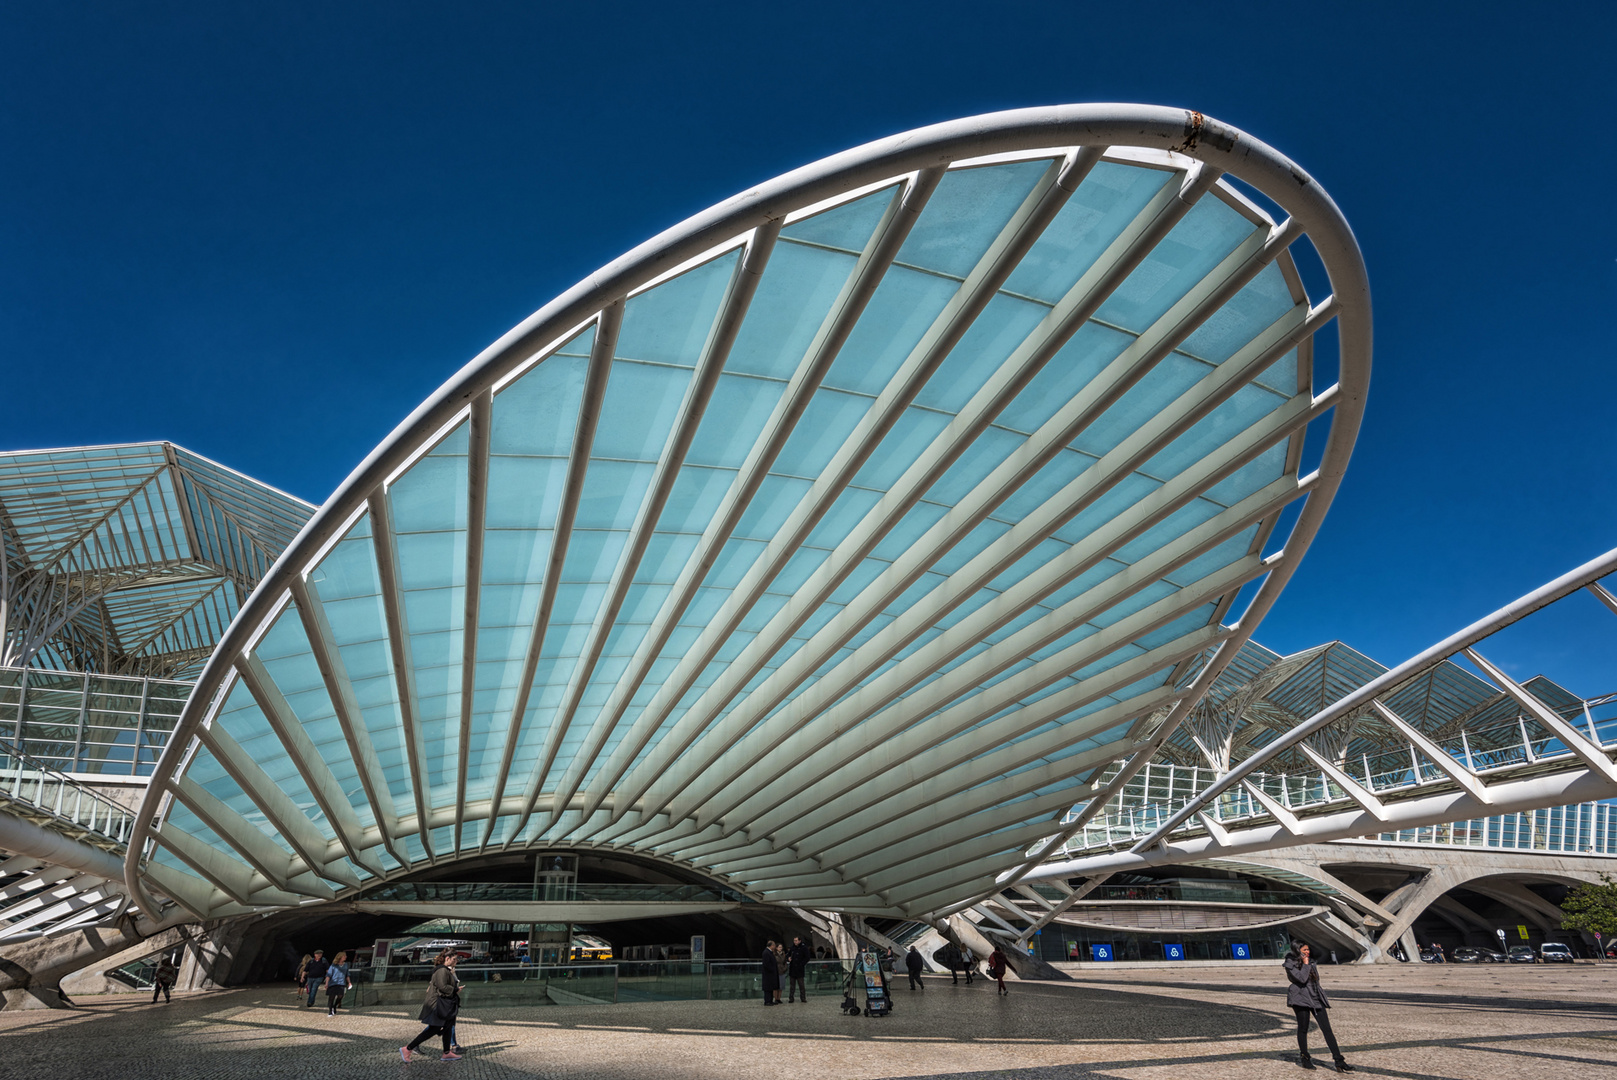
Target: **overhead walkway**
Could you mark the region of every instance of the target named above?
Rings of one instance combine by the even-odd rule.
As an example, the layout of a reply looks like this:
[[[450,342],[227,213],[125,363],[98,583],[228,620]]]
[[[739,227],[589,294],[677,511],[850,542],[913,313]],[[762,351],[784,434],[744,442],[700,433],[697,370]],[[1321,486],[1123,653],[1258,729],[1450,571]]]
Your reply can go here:
[[[1129,795],[1075,810],[1060,836],[1062,857],[1045,862],[1015,880],[1070,877],[1252,853],[1329,840],[1384,835],[1617,797],[1617,695],[1578,700],[1545,678],[1518,684],[1479,650],[1489,637],[1546,607],[1591,594],[1607,612],[1617,616],[1617,600],[1599,581],[1617,568],[1617,552],[1611,552],[1556,580],[1354,690],[1224,769],[1162,767],[1146,773]],[[1353,726],[1364,717],[1375,723],[1375,751],[1353,752]],[[1445,711],[1441,729],[1406,715],[1416,700]],[[1263,769],[1269,763],[1288,765],[1282,772]]]

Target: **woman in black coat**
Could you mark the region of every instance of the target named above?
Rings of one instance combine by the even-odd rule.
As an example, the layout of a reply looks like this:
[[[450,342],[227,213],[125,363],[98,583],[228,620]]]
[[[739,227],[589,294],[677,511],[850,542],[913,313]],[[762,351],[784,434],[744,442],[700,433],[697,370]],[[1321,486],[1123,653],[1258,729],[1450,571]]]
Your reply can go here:
[[[780,969],[775,952],[775,941],[769,940],[762,953],[762,990],[766,1007],[777,1003],[776,998],[781,987]]]
[[[1287,1002],[1296,1016],[1300,1066],[1305,1069],[1315,1068],[1308,1050],[1307,1038],[1311,1019],[1317,1020],[1338,1072],[1352,1072],[1353,1068],[1344,1058],[1334,1037],[1328,1016],[1329,1002],[1319,982],[1317,967],[1312,960],[1309,945],[1294,942],[1292,950],[1287,953],[1283,964],[1288,980]]]

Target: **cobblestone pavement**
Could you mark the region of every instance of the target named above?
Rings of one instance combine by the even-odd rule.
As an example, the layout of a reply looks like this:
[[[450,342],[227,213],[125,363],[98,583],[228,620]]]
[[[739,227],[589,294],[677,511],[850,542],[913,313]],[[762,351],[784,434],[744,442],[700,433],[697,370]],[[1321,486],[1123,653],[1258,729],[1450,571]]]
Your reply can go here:
[[[632,1080],[962,1077],[972,1080],[1048,1080],[1052,1078],[1262,1078],[1298,1076],[1294,1038],[1278,969],[1186,969],[1084,972],[1073,983],[1016,983],[1003,999],[985,981],[968,988],[934,977],[921,992],[898,989],[895,1015],[876,1019],[843,1017],[833,996],[767,1010],[755,1002],[665,1002],[596,1007],[470,1009],[460,1022],[467,1058],[446,1064],[430,1051],[404,1066],[396,1049],[419,1030],[410,1008],[370,1009],[329,1019],[322,1009],[301,1010],[287,989],[256,987],[185,996],[161,1006],[127,994],[85,999],[76,1012],[0,1012],[0,1076],[188,1080],[303,1078],[431,1077]],[[1490,966],[1327,968],[1322,971],[1339,1039],[1362,1074],[1432,1080],[1617,1078],[1617,964],[1586,963],[1569,968]],[[1330,1070],[1315,1033],[1316,1060]]]

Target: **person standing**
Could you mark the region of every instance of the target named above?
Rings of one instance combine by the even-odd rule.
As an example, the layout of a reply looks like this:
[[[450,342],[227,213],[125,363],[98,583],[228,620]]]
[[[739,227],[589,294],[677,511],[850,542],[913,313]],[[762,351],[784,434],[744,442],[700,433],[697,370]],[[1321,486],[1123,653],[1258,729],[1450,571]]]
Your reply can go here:
[[[962,957],[962,965],[965,977],[966,985],[971,985],[973,976],[973,971],[976,961],[974,955],[969,947],[964,947],[961,949]]]
[[[788,1001],[794,1002],[800,999],[803,1004],[807,1002],[806,983],[806,967],[810,957],[809,949],[800,937],[795,937],[786,957],[789,980]]]
[[[307,967],[312,960],[312,954],[304,954],[298,964],[295,974],[295,986],[292,992],[294,996],[300,996],[305,992]]]
[[[776,952],[776,943],[771,939],[766,944],[761,957],[762,967],[761,984],[765,1006],[775,1005],[780,986],[780,969]]]
[[[336,1016],[349,983],[349,969],[346,952],[339,952],[328,966],[324,983],[328,1000],[328,1016]]]
[[[998,983],[998,994],[1004,995],[1008,993],[1004,980],[1008,964],[1008,959],[1000,946],[996,945],[990,956],[988,964],[988,975]]]
[[[306,998],[303,1007],[311,1007],[320,988],[324,982],[329,963],[325,958],[322,950],[316,949],[311,959],[305,967],[305,984]]]
[[[921,974],[924,969],[924,959],[913,943],[909,949],[905,959],[909,980],[909,989],[925,989],[921,979]]]
[[[177,980],[177,969],[170,956],[165,954],[159,961],[154,974],[154,991],[152,1003],[156,1003],[160,993],[164,998],[165,1004],[171,1002],[171,990]]]
[[[400,1047],[399,1052],[406,1063],[410,1063],[413,1052],[430,1037],[439,1036],[442,1042],[442,1060],[459,1060],[462,1056],[452,1049],[452,1032],[459,1005],[459,984],[453,970],[460,958],[458,953],[450,953],[433,972],[418,1019],[426,1027],[409,1045]]]
[[[1311,1018],[1317,1022],[1332,1055],[1337,1072],[1352,1072],[1354,1068],[1346,1062],[1335,1039],[1328,1016],[1329,1002],[1319,982],[1317,967],[1311,957],[1309,945],[1294,942],[1292,950],[1287,953],[1283,964],[1288,980],[1287,1004],[1293,1009],[1297,1022],[1297,1039],[1299,1050],[1299,1065],[1306,1070],[1315,1068],[1309,1052],[1307,1040]]]

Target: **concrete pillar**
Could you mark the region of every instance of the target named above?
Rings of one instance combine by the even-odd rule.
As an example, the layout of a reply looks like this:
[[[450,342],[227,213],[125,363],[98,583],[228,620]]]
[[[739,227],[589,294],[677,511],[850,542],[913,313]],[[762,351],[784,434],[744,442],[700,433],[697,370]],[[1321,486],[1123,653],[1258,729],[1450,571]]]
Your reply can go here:
[[[60,983],[62,979],[91,965],[138,946],[148,954],[181,940],[180,934],[171,939],[161,936],[164,932],[181,928],[190,916],[176,907],[166,919],[156,923],[144,919],[124,918],[112,927],[88,927],[37,938],[0,951],[0,991],[4,996],[3,1008],[56,1008],[69,1006],[60,996]]]

